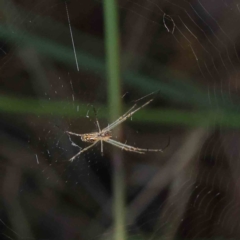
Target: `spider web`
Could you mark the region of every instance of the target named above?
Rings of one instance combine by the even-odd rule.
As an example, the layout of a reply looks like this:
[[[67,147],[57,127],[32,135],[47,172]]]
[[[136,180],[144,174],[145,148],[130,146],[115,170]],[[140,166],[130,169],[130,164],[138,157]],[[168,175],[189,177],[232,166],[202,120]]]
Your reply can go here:
[[[137,98],[139,105],[151,97],[150,93],[158,91],[153,103],[124,123],[124,139],[132,146],[155,148],[163,147],[170,134],[171,144],[162,155],[152,154],[141,156],[131,153],[123,153],[126,170],[126,226],[129,239],[239,239],[239,190],[238,183],[239,161],[238,104],[239,82],[239,38],[240,2],[235,0],[194,0],[182,1],[125,0],[118,2],[120,22],[122,61],[122,101],[130,107]],[[111,146],[104,144],[104,157],[100,153],[100,146],[96,146],[71,163],[67,160],[85,146],[79,138],[66,136],[65,131],[87,133],[97,130],[93,107],[96,111],[102,128],[107,125],[107,84],[105,76],[102,3],[97,1],[8,1],[0,4],[1,13],[0,40],[1,111],[2,201],[0,232],[2,239],[111,239],[113,230],[111,176]]]

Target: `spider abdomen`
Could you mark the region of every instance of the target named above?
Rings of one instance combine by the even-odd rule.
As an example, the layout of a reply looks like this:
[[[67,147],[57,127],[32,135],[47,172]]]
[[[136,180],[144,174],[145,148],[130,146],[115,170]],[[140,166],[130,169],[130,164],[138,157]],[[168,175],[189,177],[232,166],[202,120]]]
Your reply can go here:
[[[112,137],[111,132],[109,131],[104,131],[102,132],[96,132],[88,134],[83,134],[81,137],[82,141],[86,142],[93,143],[97,141],[105,141]]]

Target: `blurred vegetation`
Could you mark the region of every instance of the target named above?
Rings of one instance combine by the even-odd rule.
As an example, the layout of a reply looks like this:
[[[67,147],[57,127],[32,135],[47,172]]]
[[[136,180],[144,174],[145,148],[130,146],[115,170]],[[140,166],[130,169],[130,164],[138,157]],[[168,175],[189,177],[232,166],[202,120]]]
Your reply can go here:
[[[194,110],[190,111],[173,109],[155,109],[143,109],[134,115],[134,121],[168,125],[191,126],[189,127],[204,126],[208,127],[211,126],[221,126],[227,128],[240,128],[240,115],[238,112],[234,113],[233,111],[225,111],[218,109],[213,110],[209,109],[198,111]],[[81,102],[75,102],[76,107],[72,108],[72,102],[68,101],[41,100],[36,100],[32,98],[26,98],[28,99],[5,96],[3,94],[0,98],[0,110],[5,113],[12,114],[42,115],[55,117],[54,116],[74,118],[85,117],[86,113],[89,109],[89,107]],[[111,108],[99,104],[94,106],[101,111],[97,112],[100,119],[109,119],[109,113]],[[123,111],[127,111],[131,106],[125,106]]]
[[[157,95],[153,95],[156,99],[160,97],[166,100],[194,108],[194,112],[183,110],[165,109],[153,111],[146,110],[142,113],[137,113],[136,120],[160,123],[190,125],[188,126],[206,125],[206,121],[202,122],[201,115],[205,117],[211,115],[208,119],[208,124],[213,125],[217,124],[226,127],[240,127],[239,116],[239,110],[238,98],[230,100],[227,94],[217,93],[213,101],[209,102],[207,91],[202,87],[192,84],[188,79],[174,79],[165,69],[160,73],[163,77],[162,81],[158,81],[148,76],[132,72],[123,72],[122,77],[125,84],[138,90],[143,96],[155,91]],[[13,44],[31,46],[40,53],[56,61],[75,67],[75,61],[72,54],[72,49],[58,44],[60,43],[45,39],[40,36],[30,34],[12,27],[10,28],[5,25],[0,25],[0,36]],[[1,100],[0,111],[6,111],[9,113],[17,113],[48,114],[60,116],[64,115],[68,115],[72,117],[77,117],[82,116],[81,113],[86,113],[86,108],[79,104],[79,113],[72,109],[61,111],[63,105],[68,105],[69,103],[61,101],[59,102],[46,101],[42,100],[45,108],[39,108],[36,100],[27,98],[26,100],[22,97],[18,100],[9,96],[1,96]],[[78,50],[77,55],[80,71],[93,71],[105,78],[106,76],[106,66],[104,58],[100,59]],[[105,110],[100,113],[100,117],[108,118],[109,109],[100,107]],[[172,80],[165,81],[164,75],[166,75]],[[199,113],[196,109],[200,109]]]
[[[138,69],[127,67],[121,67],[126,63],[120,59],[129,53],[123,50],[119,53],[118,45],[119,38],[117,27],[118,23],[113,21],[116,17],[111,9],[115,6],[108,6],[111,14],[104,20],[110,24],[109,38],[105,38],[105,42],[99,37],[93,36],[72,26],[75,42],[82,42],[77,49],[77,57],[81,75],[76,75],[81,77],[89,73],[97,79],[96,81],[102,81],[102,90],[98,86],[91,92],[94,96],[100,92],[105,93],[105,98],[93,103],[94,107],[100,110],[96,113],[98,118],[113,121],[130,108],[134,103],[130,101],[126,104],[122,104],[121,94],[125,92],[123,86],[136,91],[139,98],[152,93],[153,94],[136,103],[141,105],[145,100],[154,97],[154,102],[134,115],[134,123],[144,123],[164,126],[183,127],[189,130],[199,127],[217,129],[217,128],[240,129],[240,116],[239,97],[220,88],[211,95],[208,91],[208,84],[202,84],[199,79],[193,79],[188,75],[183,75],[180,70],[172,71],[173,67],[156,60],[145,57]],[[66,39],[59,39],[58,34],[62,32],[69,36],[67,25],[48,17],[25,11],[19,7],[17,11],[19,19],[23,19],[27,13],[30,19],[38,19],[36,27],[22,26],[20,21],[14,20],[16,12],[5,11],[5,15],[11,15],[0,23],[0,38],[7,42],[14,54],[18,55],[20,50],[29,49],[34,49],[33,55],[39,55],[43,60],[47,59],[46,65],[50,64],[67,68],[63,71],[76,71],[76,65],[71,46],[66,43]],[[13,116],[14,120],[21,117],[35,116],[52,118],[59,117],[67,117],[67,119],[85,118],[86,114],[89,110],[88,102],[81,95],[76,101],[65,100],[64,97],[58,99],[45,97],[43,89],[41,94],[37,95],[36,91],[30,96],[21,93],[21,90],[12,92],[2,89],[0,97],[0,112],[5,116]],[[124,172],[121,172],[121,176],[116,178],[113,187],[115,194],[115,220],[121,228],[116,240],[125,240],[125,232],[128,224],[125,220],[125,213]],[[45,80],[45,72],[40,68],[31,68],[34,64],[27,70],[31,78],[39,82],[32,82],[37,86]],[[173,147],[170,154],[178,154],[174,160],[190,155],[189,159],[193,158],[189,151],[198,152],[199,149],[195,146],[193,148],[183,145],[181,155]],[[51,138],[45,139],[44,143],[37,144],[37,150],[44,154],[49,147]],[[157,74],[146,73],[143,67],[146,63],[156,69]],[[147,234],[143,236],[128,236],[129,240],[151,238]],[[48,37],[41,27],[46,28],[46,32],[56,32],[55,36]],[[58,148],[57,137],[53,138],[53,148]],[[175,185],[180,185],[182,178],[177,176]],[[95,188],[96,194],[92,199],[97,200],[99,193]],[[8,64],[9,59],[5,62],[4,56],[2,62],[2,66]],[[47,155],[46,167],[52,156]],[[105,232],[109,225],[104,223],[108,226],[104,230],[100,229],[100,233]],[[104,45],[107,50],[107,58],[104,53]],[[187,181],[194,182],[189,175]],[[87,15],[82,21],[90,20]],[[120,171],[124,169],[115,169],[115,174]],[[196,139],[201,136],[207,133],[196,135]],[[175,169],[176,161],[170,168]],[[171,184],[166,181],[166,189]],[[165,172],[161,172],[156,174],[160,176]],[[114,2],[106,0],[106,4]],[[85,204],[89,200],[81,200]],[[36,140],[40,137],[36,133]],[[206,238],[193,238],[202,240]],[[211,238],[219,240],[223,238]],[[160,186],[159,192],[163,191]],[[17,159],[14,155],[10,157]],[[104,240],[108,238],[103,235]],[[193,170],[193,175],[197,175]],[[105,221],[109,221],[108,216]],[[84,224],[80,227],[85,228]],[[179,166],[180,171],[182,166]]]

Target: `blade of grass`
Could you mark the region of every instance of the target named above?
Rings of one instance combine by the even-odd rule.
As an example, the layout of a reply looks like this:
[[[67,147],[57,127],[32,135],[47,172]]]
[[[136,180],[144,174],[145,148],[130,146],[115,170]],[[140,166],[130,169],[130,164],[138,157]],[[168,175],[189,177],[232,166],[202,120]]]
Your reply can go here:
[[[117,9],[117,5],[115,0],[104,0],[104,9],[105,31],[105,43],[106,47],[107,67],[108,93],[108,97],[110,118],[111,122],[113,121],[121,115],[121,94],[120,71],[120,67],[119,60],[120,62],[119,45],[118,18]],[[114,201],[113,205],[114,223],[114,240],[122,240],[126,239],[125,205],[124,172],[124,168],[120,149],[115,148],[112,156],[114,172],[113,177],[113,183]],[[113,130],[113,135],[120,137],[120,126]]]
[[[153,124],[162,124],[167,125],[192,127],[199,126],[220,126],[226,128],[233,128],[240,129],[240,114],[235,112],[219,110],[185,111],[170,109],[143,109],[135,114],[133,120],[137,122]],[[89,107],[80,102],[75,102],[76,109],[72,107],[72,102],[48,100],[39,100],[28,98],[19,98],[0,95],[0,111],[4,114],[16,114],[25,116],[32,115],[40,115],[49,117],[63,117],[74,118],[85,117]],[[98,104],[95,108],[100,109],[97,116],[101,119],[107,119],[107,115],[111,109]],[[129,109],[129,107],[124,107],[125,111]]]

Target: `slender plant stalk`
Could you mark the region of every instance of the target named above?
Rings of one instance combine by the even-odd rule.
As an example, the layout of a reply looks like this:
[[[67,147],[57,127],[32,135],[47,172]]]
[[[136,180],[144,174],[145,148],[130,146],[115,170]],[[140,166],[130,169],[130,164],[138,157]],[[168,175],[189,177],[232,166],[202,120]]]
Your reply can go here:
[[[117,6],[115,0],[104,0],[104,6],[105,28],[105,42],[106,46],[107,66],[108,92],[108,97],[110,114],[110,118],[111,122],[117,119],[121,114],[121,94],[120,71],[120,67],[119,42],[118,21]],[[124,168],[121,155],[121,151],[114,149],[113,155],[113,164],[114,168],[113,181],[114,203],[113,202],[114,226],[114,240],[122,240],[126,239],[126,231],[125,227],[126,225],[125,218],[125,208],[124,173]],[[116,136],[120,137],[120,128],[118,128],[112,133]]]

